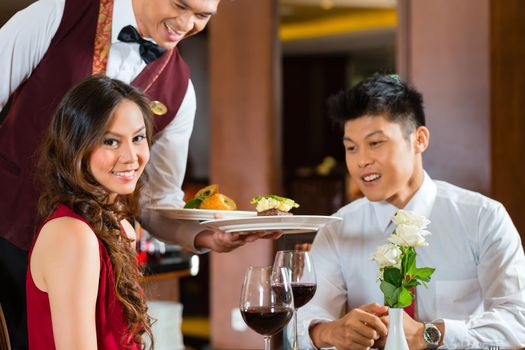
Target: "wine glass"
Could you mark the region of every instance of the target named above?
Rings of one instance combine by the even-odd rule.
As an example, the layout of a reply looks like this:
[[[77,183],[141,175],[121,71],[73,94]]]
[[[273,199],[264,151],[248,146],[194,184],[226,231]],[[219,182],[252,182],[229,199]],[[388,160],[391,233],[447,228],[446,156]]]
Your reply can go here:
[[[288,272],[293,294],[294,302],[294,311],[293,340],[292,349],[297,350],[298,346],[297,321],[297,309],[309,302],[313,297],[316,291],[317,286],[314,268],[311,260],[310,255],[307,251],[291,250],[286,250],[284,251],[278,251],[276,255],[273,267],[274,271],[285,268]]]
[[[245,322],[251,329],[264,336],[264,346],[265,350],[270,350],[270,342],[271,336],[279,332],[291,319],[293,312],[293,296],[287,271],[283,269],[272,273],[272,266],[258,267],[250,266],[246,272],[241,294],[241,313]]]

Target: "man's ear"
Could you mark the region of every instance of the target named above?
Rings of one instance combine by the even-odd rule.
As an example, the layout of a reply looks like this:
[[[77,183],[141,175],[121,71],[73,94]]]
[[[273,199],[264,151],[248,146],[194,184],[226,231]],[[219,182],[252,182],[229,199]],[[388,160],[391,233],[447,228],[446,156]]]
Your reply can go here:
[[[429,132],[428,128],[424,126],[421,126],[416,129],[415,134],[415,147],[416,153],[422,153],[428,148],[430,135]]]

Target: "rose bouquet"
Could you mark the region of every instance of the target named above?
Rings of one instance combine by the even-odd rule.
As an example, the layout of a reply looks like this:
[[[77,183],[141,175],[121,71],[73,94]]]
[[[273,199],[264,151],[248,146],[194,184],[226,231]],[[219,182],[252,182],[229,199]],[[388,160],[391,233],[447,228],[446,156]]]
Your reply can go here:
[[[431,234],[429,231],[425,230],[430,222],[423,216],[411,211],[399,210],[392,219],[396,227],[393,233],[388,239],[390,243],[379,246],[369,259],[376,261],[379,267],[378,278],[381,281],[380,288],[384,295],[385,299],[385,304],[394,308],[403,308],[410,305],[414,297],[412,293],[413,288],[421,284],[425,286],[429,281],[435,269],[427,267],[420,268],[416,267],[416,256],[415,247],[427,246],[429,244],[425,240],[426,236]]]

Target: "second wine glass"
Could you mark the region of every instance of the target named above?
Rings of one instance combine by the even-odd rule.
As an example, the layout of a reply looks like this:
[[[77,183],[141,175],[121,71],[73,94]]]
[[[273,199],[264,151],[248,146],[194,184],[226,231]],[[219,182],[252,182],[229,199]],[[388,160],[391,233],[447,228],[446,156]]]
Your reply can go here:
[[[247,270],[244,281],[241,294],[241,313],[245,322],[251,329],[264,336],[265,350],[270,350],[270,340],[271,336],[279,332],[290,320],[293,312],[293,297],[287,271],[284,269],[274,271],[271,266],[263,267],[255,267],[251,266]]]
[[[313,297],[316,291],[317,286],[316,277],[312,261],[311,260],[310,255],[307,251],[289,250],[278,251],[276,255],[273,267],[274,271],[277,271],[283,268],[287,269],[288,272],[294,299],[294,312],[293,337],[292,350],[298,350],[297,316],[297,309],[309,302]]]

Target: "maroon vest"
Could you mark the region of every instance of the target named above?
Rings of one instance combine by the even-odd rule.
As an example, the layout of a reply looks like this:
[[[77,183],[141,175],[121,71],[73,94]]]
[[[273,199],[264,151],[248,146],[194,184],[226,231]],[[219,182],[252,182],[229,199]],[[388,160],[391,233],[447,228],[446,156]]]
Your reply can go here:
[[[28,250],[36,229],[40,222],[36,213],[39,192],[35,187],[35,180],[38,176],[35,167],[43,134],[48,127],[53,114],[63,96],[69,89],[92,73],[93,54],[99,7],[99,0],[66,0],[64,12],[59,28],[43,58],[27,80],[13,93],[4,122],[0,126],[0,236],[8,240],[20,248]],[[189,79],[189,69],[176,49],[167,52],[147,66],[131,84],[145,91],[151,99],[160,101],[168,107],[168,112],[163,116],[154,117],[157,132],[163,129],[174,117],[180,106],[187,90]]]

